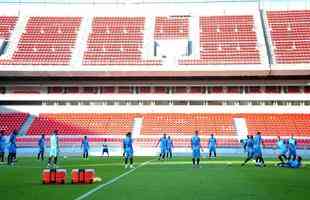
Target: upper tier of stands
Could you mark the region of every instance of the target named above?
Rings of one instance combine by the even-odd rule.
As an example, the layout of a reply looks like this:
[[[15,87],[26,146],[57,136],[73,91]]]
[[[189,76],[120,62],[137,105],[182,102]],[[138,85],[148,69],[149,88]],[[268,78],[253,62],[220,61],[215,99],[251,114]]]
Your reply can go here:
[[[187,39],[189,35],[189,18],[186,16],[179,16],[173,17],[156,17],[155,26],[155,31],[154,36],[155,40],[162,40],[181,39]]]
[[[72,51],[73,50],[81,21],[81,17],[30,17],[28,20],[25,31],[22,34],[20,39],[16,50],[10,60],[1,60],[0,64],[34,65],[68,65],[70,62]]]
[[[233,118],[241,117],[246,119],[249,133],[253,134],[260,130],[264,136],[274,136],[281,135],[288,136],[292,134],[296,136],[310,136],[310,114],[219,114],[197,113],[186,114],[178,113],[156,113],[148,114],[100,113],[59,113],[55,114],[40,114],[33,122],[27,134],[40,134],[44,133],[49,134],[54,130],[58,130],[62,134],[111,134],[115,135],[122,134],[132,130],[134,118],[143,118],[141,134],[146,135],[156,135],[166,133],[176,135],[192,135],[195,130],[199,130],[203,135],[213,133],[217,135],[231,136],[235,136],[235,129],[233,125]]]
[[[306,10],[302,10],[298,11],[268,11],[267,16],[269,29],[269,33],[271,37],[274,55],[274,62],[280,64],[308,63],[310,63],[310,25],[310,11]]]
[[[87,45],[87,49],[84,55],[83,65],[159,65],[161,61],[157,60],[145,60],[142,58],[144,35],[144,31],[145,17],[94,17],[92,24],[92,30],[89,36]]]
[[[0,113],[0,130],[2,130],[6,133],[4,134],[9,134],[13,131],[15,130],[19,131],[21,127],[27,118],[28,114],[26,113],[18,113],[12,112],[14,113]]]
[[[91,29],[86,42],[86,48],[83,53],[83,61],[80,65],[138,65],[161,65],[161,61],[156,59],[146,59],[141,55],[153,55],[149,52],[145,54],[144,41],[152,43],[156,40],[164,40],[187,39],[192,42],[199,41],[199,55],[190,55],[197,58],[188,57],[178,61],[180,65],[212,65],[223,64],[227,65],[256,64],[262,64],[263,53],[259,42],[261,29],[257,22],[258,18],[254,14],[251,15],[199,16],[199,24],[192,23],[192,17],[185,16],[157,17],[153,20],[154,31],[149,41],[145,39],[146,27],[151,27],[145,23],[152,23],[152,20],[146,20],[146,17],[93,17],[91,26],[86,28]],[[0,64],[5,65],[69,65],[78,38],[78,34],[84,31],[88,33],[88,30],[79,30],[83,17],[60,17],[50,16],[46,17],[33,16],[20,20],[28,20],[24,31],[23,30],[16,48],[11,58],[0,59]],[[267,29],[267,34],[271,43],[271,55],[275,64],[310,63],[310,40],[310,10],[300,10],[298,11],[266,11],[266,19]],[[0,39],[9,39],[12,31],[17,31],[22,28],[17,25],[18,17],[12,16],[0,16]],[[192,34],[195,25],[200,28],[199,40],[195,40],[196,34]]]
[[[6,40],[10,38],[11,33],[14,29],[18,18],[13,16],[0,16],[0,39],[6,39]]]
[[[204,16],[200,17],[200,60],[181,60],[179,64],[186,65],[198,65],[221,64],[260,64],[260,54],[257,45],[257,40],[256,29],[254,25],[254,21],[253,16],[246,15],[242,16]]]

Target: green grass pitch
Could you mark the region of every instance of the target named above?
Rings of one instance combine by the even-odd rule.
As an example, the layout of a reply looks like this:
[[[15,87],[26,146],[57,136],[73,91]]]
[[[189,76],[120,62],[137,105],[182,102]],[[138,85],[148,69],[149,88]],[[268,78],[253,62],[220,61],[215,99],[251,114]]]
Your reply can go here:
[[[137,169],[115,181],[116,182],[101,188],[84,199],[99,200],[105,199],[114,200],[197,200],[215,199],[226,200],[266,200],[270,199],[285,200],[299,199],[298,200],[309,199],[310,195],[310,168],[306,167],[297,170],[291,169],[282,169],[274,167],[275,160],[271,159],[266,159],[267,167],[263,168],[257,168],[251,161],[246,167],[240,167],[243,158],[237,158],[225,157],[209,160],[204,159],[202,162],[202,168],[192,168],[190,160],[190,157],[178,157],[168,161],[159,161],[152,157],[137,157],[135,160],[135,166],[139,166]],[[9,199],[20,200],[74,200],[89,191],[128,171],[122,164],[122,159],[119,157],[114,157],[107,160],[103,158],[93,157],[88,160],[83,160],[77,157],[61,158],[59,164],[61,168],[66,168],[70,173],[72,168],[94,168],[98,177],[102,177],[102,182],[98,182],[90,185],[71,185],[70,176],[68,176],[67,184],[63,185],[43,185],[41,182],[41,173],[46,165],[46,161],[42,163],[33,158],[18,158],[17,166],[12,166],[0,165],[0,195],[3,200]],[[153,160],[142,166],[140,164],[150,160]],[[309,159],[303,162],[308,165]],[[233,164],[227,165],[228,161]]]

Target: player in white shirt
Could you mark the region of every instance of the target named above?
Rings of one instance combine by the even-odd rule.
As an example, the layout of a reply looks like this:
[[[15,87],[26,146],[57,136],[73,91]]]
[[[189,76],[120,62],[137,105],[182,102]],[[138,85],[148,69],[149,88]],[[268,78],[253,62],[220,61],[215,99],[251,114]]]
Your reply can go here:
[[[50,138],[50,150],[49,154],[48,167],[51,167],[52,165],[52,160],[54,160],[53,165],[53,167],[56,167],[59,151],[59,142],[58,138],[57,134],[58,136],[58,132],[56,129],[52,134]]]

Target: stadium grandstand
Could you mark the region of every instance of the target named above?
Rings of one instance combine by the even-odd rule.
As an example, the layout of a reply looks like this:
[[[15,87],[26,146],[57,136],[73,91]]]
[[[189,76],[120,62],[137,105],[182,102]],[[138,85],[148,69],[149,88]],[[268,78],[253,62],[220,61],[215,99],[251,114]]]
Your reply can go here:
[[[274,147],[278,135],[287,138],[294,134],[298,141],[298,148],[305,150],[310,148],[310,3],[306,1],[270,1],[266,0],[228,1],[221,0],[169,1],[160,0],[102,1],[63,1],[52,0],[43,2],[29,1],[12,1],[0,2],[0,129],[9,134],[14,130],[18,131],[17,146],[26,150],[36,148],[38,139],[41,134],[49,135],[55,130],[59,131],[61,144],[69,149],[79,148],[81,139],[84,135],[88,135],[91,143],[101,146],[104,139],[115,148],[114,155],[120,154],[118,148],[125,133],[132,130],[138,155],[155,155],[156,151],[144,151],[140,149],[154,149],[159,138],[165,133],[174,137],[176,151],[186,152],[190,144],[189,141],[195,130],[200,131],[204,146],[212,133],[218,137],[218,145],[225,153],[234,152],[241,147],[240,142],[246,135],[261,131],[268,147]]]

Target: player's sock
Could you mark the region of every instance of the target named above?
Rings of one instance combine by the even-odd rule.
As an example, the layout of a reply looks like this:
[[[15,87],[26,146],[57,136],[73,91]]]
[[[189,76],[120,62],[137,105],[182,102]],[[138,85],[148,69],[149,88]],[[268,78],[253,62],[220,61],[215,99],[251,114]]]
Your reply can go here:
[[[133,165],[133,158],[130,158],[130,165]]]
[[[15,164],[16,160],[16,153],[14,153],[13,156],[13,161]]]
[[[199,165],[200,161],[199,157],[197,160],[197,165]]]
[[[252,159],[249,157],[244,161],[245,162],[240,165],[243,166],[250,160]]]
[[[281,162],[282,163],[284,163],[283,159],[281,155],[279,155],[278,158]]]
[[[54,164],[56,165],[57,164],[58,156],[54,157]]]
[[[255,160],[256,164],[260,161],[260,157],[257,156]]]
[[[52,157],[49,157],[48,162],[49,166],[51,163]]]
[[[128,166],[128,158],[125,158],[125,168],[129,167]]]
[[[11,163],[11,158],[12,154],[10,153],[9,152],[8,156],[7,160],[8,158],[7,163],[9,166]]]
[[[260,157],[260,161],[264,166],[264,160],[262,156]]]
[[[195,165],[195,159],[193,157],[192,160],[193,165]]]
[[[214,152],[214,157],[217,157],[216,152]]]

